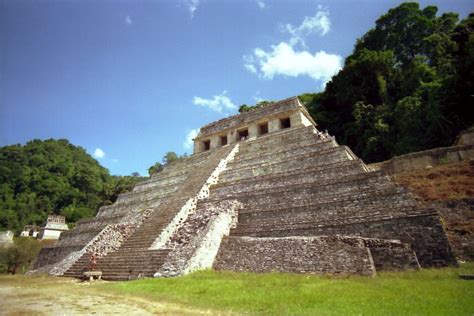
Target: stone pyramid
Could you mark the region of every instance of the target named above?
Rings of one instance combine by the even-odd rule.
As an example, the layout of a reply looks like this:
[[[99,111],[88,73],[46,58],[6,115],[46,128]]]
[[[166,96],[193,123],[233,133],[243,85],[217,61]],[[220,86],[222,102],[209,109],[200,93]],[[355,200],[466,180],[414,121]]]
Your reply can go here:
[[[262,272],[272,271],[372,275],[381,270],[457,265],[436,209],[422,203],[405,189],[394,184],[384,172],[371,170],[345,146],[338,145],[334,138],[317,130],[316,125],[298,98],[290,98],[271,105],[224,119],[202,127],[196,138],[193,155],[166,167],[163,171],[136,185],[132,192],[121,194],[115,204],[102,207],[95,218],[78,221],[76,229],[63,233],[55,246],[43,248],[33,270],[58,275],[80,277],[89,268],[92,253],[97,257],[96,269],[102,271],[104,280],[127,280],[145,277],[175,276],[206,268],[224,270]]]

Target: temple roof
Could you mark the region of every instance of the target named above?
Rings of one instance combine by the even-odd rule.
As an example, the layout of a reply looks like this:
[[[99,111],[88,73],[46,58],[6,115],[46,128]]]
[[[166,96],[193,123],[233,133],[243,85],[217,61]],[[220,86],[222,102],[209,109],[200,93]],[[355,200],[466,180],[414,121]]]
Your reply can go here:
[[[301,109],[315,125],[316,125],[301,102],[296,96],[276,102],[273,104],[242,113],[219,120],[206,125],[201,128],[197,138],[205,137],[230,128],[241,126],[268,116],[289,111],[295,109]]]

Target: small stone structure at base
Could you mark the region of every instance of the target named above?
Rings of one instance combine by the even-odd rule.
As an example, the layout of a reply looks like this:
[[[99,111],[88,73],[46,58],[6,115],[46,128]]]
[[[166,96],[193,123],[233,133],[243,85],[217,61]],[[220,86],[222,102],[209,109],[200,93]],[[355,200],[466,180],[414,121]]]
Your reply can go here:
[[[21,237],[28,237],[37,238],[37,237],[39,233],[39,227],[35,225],[25,225],[22,232],[20,234]]]
[[[39,229],[38,239],[57,239],[60,237],[61,233],[70,230],[65,222],[65,217],[60,215],[48,215],[46,223]]]
[[[97,255],[97,268],[105,280],[127,280],[145,277],[166,277],[182,275],[196,270],[211,268],[222,270],[261,272],[275,271],[307,273],[357,274],[370,276],[381,270],[413,269],[457,265],[435,206],[423,204],[406,189],[393,183],[384,171],[372,171],[348,147],[339,145],[334,138],[317,130],[316,124],[298,98],[290,98],[271,105],[224,119],[202,127],[195,140],[194,155],[168,165],[163,170],[135,186],[132,192],[122,193],[114,204],[102,207],[95,218],[80,220],[74,230],[63,232],[55,245],[43,248],[35,265],[35,271],[80,278],[88,270],[91,253]]]
[[[102,272],[100,271],[85,271],[83,274],[85,277],[89,279],[89,281],[93,281],[94,277],[95,277],[99,280],[101,280],[102,276]]]

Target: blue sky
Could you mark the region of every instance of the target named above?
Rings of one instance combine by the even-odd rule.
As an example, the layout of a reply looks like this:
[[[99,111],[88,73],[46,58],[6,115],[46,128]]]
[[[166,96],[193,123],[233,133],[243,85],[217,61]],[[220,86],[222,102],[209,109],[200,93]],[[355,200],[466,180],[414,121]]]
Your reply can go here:
[[[192,153],[189,140],[200,126],[235,113],[240,104],[254,104],[260,100],[277,100],[307,92],[318,92],[341,67],[345,57],[351,53],[355,41],[374,25],[376,18],[402,2],[373,0],[305,1],[235,0],[231,1],[203,0],[152,1],[128,0],[62,0],[0,0],[0,146],[26,142],[32,139],[65,138],[84,148],[113,174],[128,175],[137,170],[144,176],[148,167],[160,160],[167,151]],[[420,6],[437,5],[440,12],[458,12],[462,19],[474,10],[474,2],[461,0],[420,1]]]

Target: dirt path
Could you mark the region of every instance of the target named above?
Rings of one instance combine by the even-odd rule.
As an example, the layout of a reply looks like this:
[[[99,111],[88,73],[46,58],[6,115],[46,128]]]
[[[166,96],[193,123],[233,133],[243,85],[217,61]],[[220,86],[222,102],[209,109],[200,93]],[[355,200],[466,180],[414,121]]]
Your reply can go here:
[[[95,281],[93,285],[88,282],[80,282],[72,279],[56,278],[29,278],[20,276],[18,277],[0,278],[0,315],[82,315],[86,314],[107,315],[117,314],[136,315],[153,315],[157,314],[164,315],[187,315],[206,314],[206,312],[187,309],[169,304],[160,304],[143,299],[105,294],[94,289],[95,285],[102,281]]]

